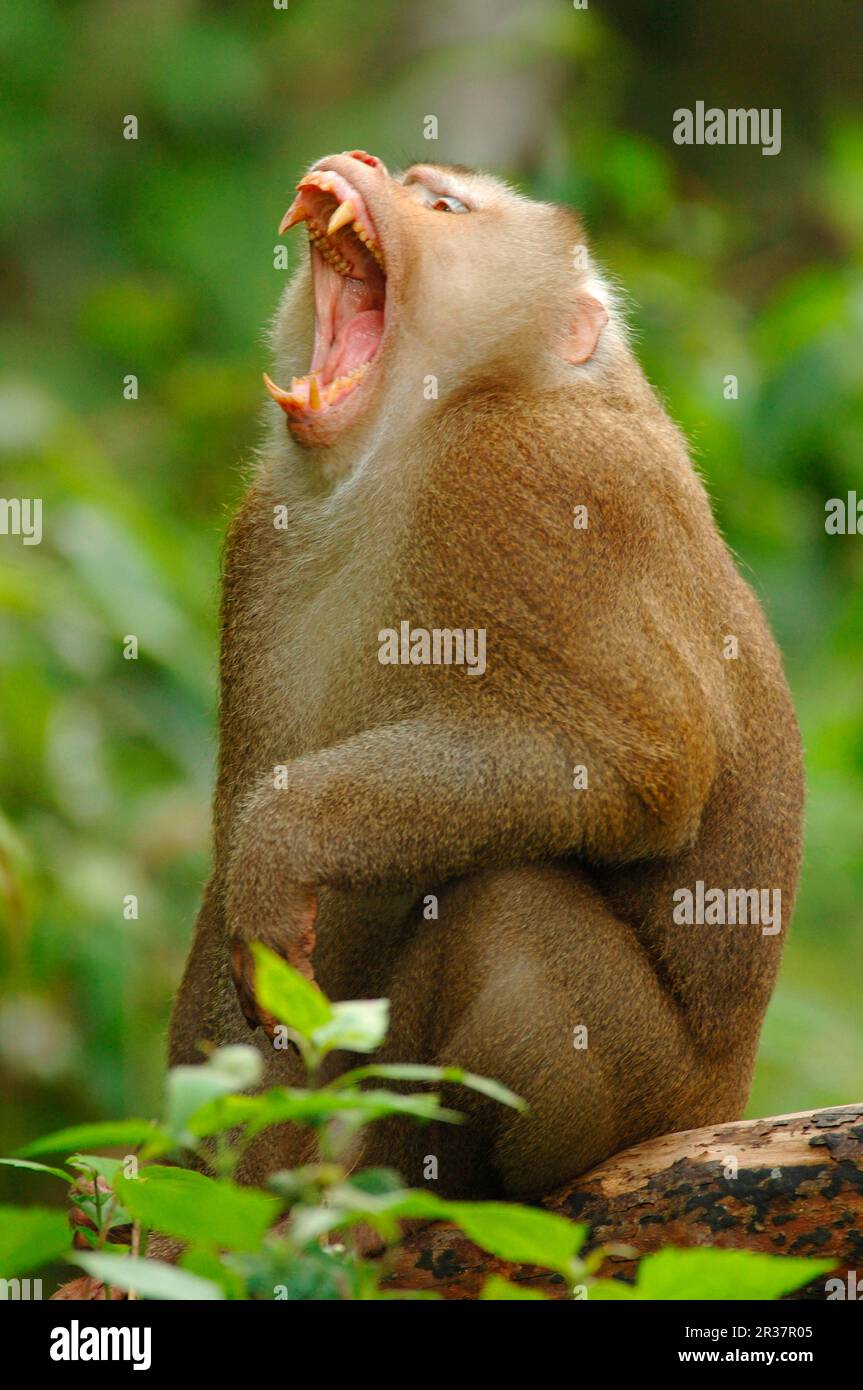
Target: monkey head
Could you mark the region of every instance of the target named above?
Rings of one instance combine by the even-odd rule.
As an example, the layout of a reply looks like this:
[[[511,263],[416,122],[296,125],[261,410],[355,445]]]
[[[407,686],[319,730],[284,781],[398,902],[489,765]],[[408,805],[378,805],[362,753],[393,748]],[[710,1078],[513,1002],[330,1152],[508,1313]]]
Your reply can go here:
[[[526,198],[495,178],[456,167],[419,164],[392,176],[380,160],[360,150],[322,158],[299,180],[296,197],[281,222],[280,234],[305,221],[310,255],[287,289],[276,321],[275,344],[280,371],[293,376],[289,390],[264,377],[269,393],[285,413],[289,429],[299,443],[313,447],[328,446],[384,412],[402,423],[423,399],[444,399],[455,391],[487,380],[513,387],[540,388],[591,359],[608,319],[606,288],[589,260],[579,219],[570,210]]]

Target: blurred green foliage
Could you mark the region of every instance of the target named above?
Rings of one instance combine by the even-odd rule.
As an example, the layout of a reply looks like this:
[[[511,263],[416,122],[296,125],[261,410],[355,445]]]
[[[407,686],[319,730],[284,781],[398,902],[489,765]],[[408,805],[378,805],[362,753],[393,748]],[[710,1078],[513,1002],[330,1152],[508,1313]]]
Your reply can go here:
[[[158,1110],[166,1020],[208,864],[208,807],[214,759],[216,616],[219,539],[258,435],[265,327],[285,278],[272,262],[276,228],[302,164],[334,149],[367,147],[395,166],[418,157],[487,162],[538,195],[579,206],[605,263],[626,289],[642,361],[692,442],[726,536],[763,601],[783,647],[804,733],[809,786],[806,858],[794,929],[763,1039],[750,1114],[861,1099],[863,1076],[859,983],[863,969],[863,706],[863,537],[824,534],[825,500],[863,487],[863,116],[854,98],[860,21],[841,3],[701,6],[610,3],[577,12],[564,0],[469,0],[460,4],[290,0],[289,8],[176,0],[32,0],[2,9],[0,43],[6,80],[0,151],[0,280],[11,310],[0,334],[2,495],[42,497],[45,539],[38,547],[0,536],[0,750],[3,784],[0,848],[4,990],[0,1003],[0,1070],[7,1095],[0,1149],[75,1119]],[[783,106],[783,152],[772,159],[751,148],[676,147],[671,140],[673,108],[703,99],[722,106]],[[423,117],[439,114],[438,144],[423,141]],[[122,659],[126,635],[138,636],[140,659]],[[139,377],[139,399],[123,399],[124,377]],[[122,138],[126,115],[139,117],[139,139]],[[739,399],[724,399],[726,375],[739,377]],[[123,917],[128,894],[139,898],[138,919]]]

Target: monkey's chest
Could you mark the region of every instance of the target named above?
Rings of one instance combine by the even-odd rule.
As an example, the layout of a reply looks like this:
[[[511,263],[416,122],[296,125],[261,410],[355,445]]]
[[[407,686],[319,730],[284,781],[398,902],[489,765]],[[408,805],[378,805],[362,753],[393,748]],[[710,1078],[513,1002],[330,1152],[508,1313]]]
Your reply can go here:
[[[406,694],[389,681],[379,661],[379,630],[385,625],[384,612],[388,605],[381,591],[380,573],[355,563],[346,563],[322,575],[305,574],[301,564],[259,585],[241,620],[226,630],[223,665],[223,708],[234,710],[244,729],[243,743],[253,764],[266,766],[338,743],[361,731],[398,717]]]

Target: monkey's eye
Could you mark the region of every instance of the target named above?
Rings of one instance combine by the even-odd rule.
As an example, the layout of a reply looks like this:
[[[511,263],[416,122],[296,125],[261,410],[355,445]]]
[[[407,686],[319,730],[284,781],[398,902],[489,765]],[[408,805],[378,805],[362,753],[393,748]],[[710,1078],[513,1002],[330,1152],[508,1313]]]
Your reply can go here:
[[[470,211],[467,206],[457,198],[451,195],[440,195],[431,204],[432,210],[436,210],[453,213],[466,213]]]

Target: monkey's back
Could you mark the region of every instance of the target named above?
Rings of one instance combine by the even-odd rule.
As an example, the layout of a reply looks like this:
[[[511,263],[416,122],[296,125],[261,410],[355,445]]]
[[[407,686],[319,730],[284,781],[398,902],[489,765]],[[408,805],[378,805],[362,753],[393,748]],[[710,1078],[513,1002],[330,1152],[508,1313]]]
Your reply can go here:
[[[580,736],[663,812],[666,802],[691,790],[697,808],[689,834],[665,853],[640,853],[636,847],[591,844],[571,860],[590,875],[620,919],[630,924],[684,1016],[695,1045],[706,1050],[736,1095],[748,1081],[763,1014],[771,993],[794,902],[801,853],[803,782],[800,737],[779,654],[759,604],[735,567],[682,439],[634,364],[609,390],[608,382],[527,402],[494,390],[446,417],[435,478],[424,501],[439,514],[414,528],[410,572],[436,576],[433,609],[444,615],[459,611],[488,629],[488,668],[481,697],[459,682],[464,702],[549,732],[573,764],[579,762]],[[780,891],[782,931],[764,933],[759,924],[676,923],[674,893],[701,889]],[[681,785],[670,789],[657,779],[645,746],[679,760]],[[433,536],[436,554],[422,542]]]

